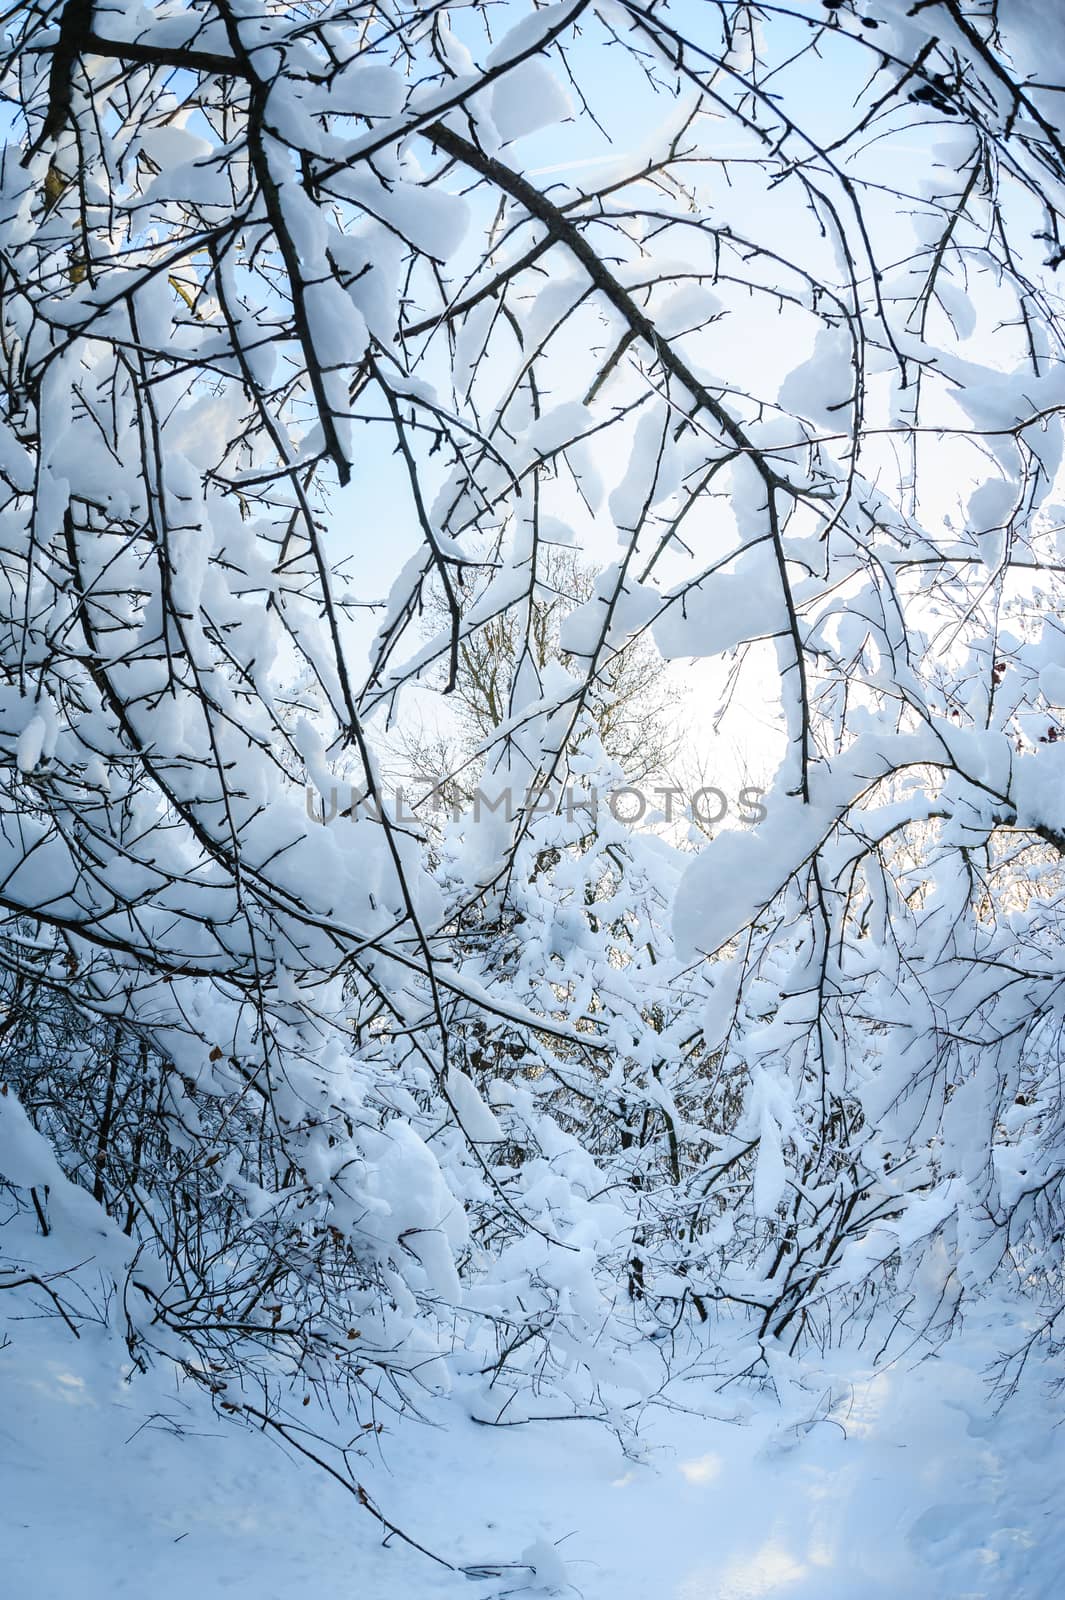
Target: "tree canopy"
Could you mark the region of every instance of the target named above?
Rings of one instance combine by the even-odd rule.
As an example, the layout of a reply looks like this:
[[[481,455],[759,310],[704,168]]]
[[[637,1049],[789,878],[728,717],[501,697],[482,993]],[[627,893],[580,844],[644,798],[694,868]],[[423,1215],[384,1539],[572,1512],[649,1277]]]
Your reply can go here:
[[[39,1218],[42,1262],[2,1261],[0,1287],[27,1280],[71,1321],[104,1303],[139,1361],[173,1358],[230,1408],[291,1431],[297,1389],[343,1390],[352,1408],[412,1404],[462,1362],[484,1374],[483,1421],[578,1412],[623,1422],[643,1383],[634,1348],[707,1350],[723,1372],[767,1376],[773,1357],[872,1327],[882,1351],[940,1340],[990,1282],[1036,1308],[999,1379],[1060,1339],[1065,1100],[1062,1095],[1065,640],[1062,631],[1063,215],[1065,50],[1030,0],[833,0],[771,4],[572,0],[541,6],[326,0],[20,4],[2,18],[0,217],[0,1074],[0,1172],[14,1205]],[[594,802],[598,791],[633,780],[642,739],[603,739],[621,660],[727,663],[720,713],[736,722],[767,706],[779,729],[763,821],[721,829],[694,857]],[[417,695],[451,698],[487,650],[493,668],[477,803],[437,827],[403,813],[382,774],[383,749]],[[307,809],[341,782],[367,800],[322,826]],[[47,1277],[91,1257],[99,1282]],[[595,581],[558,584],[560,559]]]

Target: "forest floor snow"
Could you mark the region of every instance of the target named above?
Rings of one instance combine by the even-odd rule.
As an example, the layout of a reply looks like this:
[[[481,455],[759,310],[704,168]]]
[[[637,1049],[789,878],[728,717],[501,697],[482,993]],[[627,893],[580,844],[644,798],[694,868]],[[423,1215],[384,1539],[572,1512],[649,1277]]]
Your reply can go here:
[[[652,1406],[641,1418],[642,1459],[627,1456],[608,1428],[582,1420],[495,1428],[474,1423],[460,1391],[430,1404],[427,1423],[390,1423],[357,1460],[360,1478],[385,1515],[456,1566],[527,1561],[472,1580],[395,1541],[383,1545],[380,1528],[346,1490],[312,1465],[295,1461],[265,1436],[218,1418],[204,1397],[163,1364],[128,1383],[119,1343],[100,1328],[84,1328],[78,1341],[56,1319],[10,1320],[0,1358],[0,1586],[8,1600],[189,1600],[430,1600],[557,1592],[598,1600],[1060,1600],[1065,1584],[1065,1407],[1049,1390],[1045,1368],[996,1414],[984,1370],[997,1351],[994,1323],[966,1331],[938,1357],[873,1373],[836,1356],[832,1376],[776,1397],[688,1384],[677,1398],[716,1415]]]

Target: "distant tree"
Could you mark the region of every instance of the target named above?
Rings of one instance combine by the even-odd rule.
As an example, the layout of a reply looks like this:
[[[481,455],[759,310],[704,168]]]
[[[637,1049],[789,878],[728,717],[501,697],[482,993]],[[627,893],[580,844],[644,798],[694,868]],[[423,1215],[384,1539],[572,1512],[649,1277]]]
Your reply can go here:
[[[597,572],[574,548],[547,544],[538,551],[537,580],[527,622],[511,608],[462,636],[450,699],[442,703],[458,725],[451,735],[441,723],[397,728],[391,743],[412,775],[457,801],[473,784],[509,715],[516,666],[525,654],[539,682],[548,664],[557,663],[573,676],[575,694],[586,680],[583,660],[563,647],[561,634],[565,619],[576,607],[594,600]],[[683,690],[667,669],[649,634],[638,634],[616,650],[605,652],[587,691],[585,718],[571,736],[569,752],[579,749],[589,734],[594,734],[606,756],[632,784],[664,771],[674,758],[682,736]],[[450,614],[445,599],[436,591],[425,602],[425,636],[431,639],[446,634]],[[472,594],[462,607],[465,613],[474,599]]]

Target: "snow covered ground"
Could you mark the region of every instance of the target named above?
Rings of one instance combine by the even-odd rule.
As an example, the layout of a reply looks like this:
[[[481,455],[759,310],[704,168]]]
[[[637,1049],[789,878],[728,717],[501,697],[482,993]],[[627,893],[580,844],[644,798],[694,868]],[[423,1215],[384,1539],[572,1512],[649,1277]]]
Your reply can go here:
[[[55,1319],[7,1322],[8,1345],[0,1353],[0,1504],[3,1508],[3,1591],[9,1600],[225,1597],[253,1600],[414,1600],[559,1591],[591,1600],[1057,1600],[1065,1585],[1065,1407],[1047,1394],[1045,1371],[996,1416],[981,1371],[998,1347],[994,1333],[971,1331],[941,1358],[872,1375],[855,1366],[783,1391],[783,1400],[691,1385],[675,1398],[717,1412],[717,1418],[651,1407],[642,1422],[643,1460],[626,1457],[609,1430],[583,1421],[493,1429],[472,1422],[462,1389],[429,1409],[430,1423],[393,1426],[366,1443],[359,1476],[384,1513],[454,1565],[530,1561],[495,1577],[470,1580],[395,1542],[383,1546],[379,1527],[348,1493],[313,1466],[296,1464],[267,1438],[222,1420],[164,1366],[126,1383],[120,1345],[101,1329],[85,1328],[78,1342]]]

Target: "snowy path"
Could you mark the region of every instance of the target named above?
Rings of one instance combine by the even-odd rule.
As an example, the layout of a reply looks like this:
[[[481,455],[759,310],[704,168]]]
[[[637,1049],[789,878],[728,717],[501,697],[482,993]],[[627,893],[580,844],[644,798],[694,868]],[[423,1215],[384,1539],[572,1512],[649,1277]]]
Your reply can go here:
[[[369,1450],[364,1481],[388,1514],[456,1563],[516,1559],[537,1539],[559,1546],[571,1592],[592,1600],[1004,1600],[1058,1600],[1065,1580],[1065,1437],[1053,1426],[1062,1409],[1036,1392],[1000,1417],[990,1415],[978,1371],[954,1357],[857,1385],[836,1413],[842,1422],[783,1429],[775,1404],[731,1400],[749,1413],[742,1425],[660,1412],[648,1418],[646,1462],[625,1460],[609,1432],[585,1423],[496,1430],[470,1423],[455,1400],[435,1413],[448,1427],[404,1429],[384,1440],[386,1466]],[[517,1585],[460,1578],[399,1547],[383,1549],[368,1516],[323,1475],[293,1465],[269,1441],[217,1422],[196,1395],[187,1409],[163,1370],[126,1387],[115,1366],[115,1345],[88,1331],[78,1345],[52,1323],[18,1323],[0,1359],[0,1495],[7,1600],[227,1597],[239,1600],[413,1600],[450,1596],[479,1600]]]

